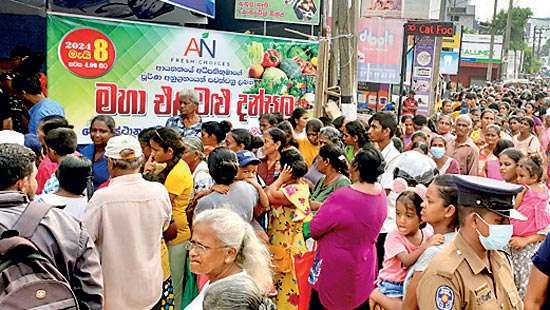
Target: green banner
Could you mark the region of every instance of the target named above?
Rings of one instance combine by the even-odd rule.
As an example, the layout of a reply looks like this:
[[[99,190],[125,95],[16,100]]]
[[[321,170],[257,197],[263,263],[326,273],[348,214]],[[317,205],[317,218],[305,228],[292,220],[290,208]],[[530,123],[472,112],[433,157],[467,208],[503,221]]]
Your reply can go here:
[[[193,89],[198,93],[200,102],[199,113],[204,121],[213,120],[230,120],[235,127],[244,127],[257,130],[259,117],[264,113],[279,112],[288,117],[296,106],[313,107],[318,44],[306,41],[247,35],[152,24],[81,18],[72,16],[48,15],[47,66],[49,96],[64,105],[67,116],[79,134],[79,143],[90,141],[88,128],[90,119],[97,114],[111,115],[116,119],[118,133],[137,135],[141,129],[156,125],[164,125],[168,118],[178,114],[179,106],[178,92],[185,89]]]
[[[254,1],[245,1],[235,0],[235,19],[241,19],[254,20],[285,23],[302,24],[318,25],[320,21],[321,9],[321,0],[276,0]]]

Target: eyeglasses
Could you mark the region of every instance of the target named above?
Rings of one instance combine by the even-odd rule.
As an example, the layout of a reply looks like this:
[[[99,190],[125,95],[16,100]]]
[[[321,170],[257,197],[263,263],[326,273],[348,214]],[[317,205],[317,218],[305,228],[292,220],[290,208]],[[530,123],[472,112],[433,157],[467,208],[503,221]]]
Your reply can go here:
[[[186,250],[190,251],[194,249],[198,255],[202,255],[205,254],[208,250],[212,250],[225,248],[228,246],[216,247],[209,247],[195,241],[190,240],[186,243],[185,248]]]

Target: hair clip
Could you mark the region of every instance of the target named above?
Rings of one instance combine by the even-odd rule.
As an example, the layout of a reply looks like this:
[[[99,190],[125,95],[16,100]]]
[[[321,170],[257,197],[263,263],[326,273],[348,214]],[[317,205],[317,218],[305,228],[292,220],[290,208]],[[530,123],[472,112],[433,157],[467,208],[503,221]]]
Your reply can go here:
[[[339,160],[344,161],[346,160],[346,157],[344,155],[340,155],[338,158]]]
[[[395,193],[400,194],[405,191],[409,190],[414,192],[424,200],[426,195],[427,188],[423,184],[419,184],[414,187],[409,187],[407,182],[405,179],[401,178],[396,178],[395,180],[394,178],[392,185],[392,189]]]

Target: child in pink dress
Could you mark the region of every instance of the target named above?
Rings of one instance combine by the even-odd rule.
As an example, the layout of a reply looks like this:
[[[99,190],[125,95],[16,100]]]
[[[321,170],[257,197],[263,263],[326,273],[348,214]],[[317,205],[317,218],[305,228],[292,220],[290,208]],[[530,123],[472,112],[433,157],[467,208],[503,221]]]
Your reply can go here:
[[[396,221],[397,229],[388,234],[384,245],[385,251],[383,266],[379,273],[377,283],[377,289],[374,290],[370,297],[372,309],[377,303],[384,308],[394,308],[386,302],[387,298],[379,298],[380,294],[390,298],[400,300],[403,296],[403,283],[407,273],[409,266],[413,265],[420,256],[429,246],[441,244],[444,241],[442,235],[436,235],[432,236],[433,232],[430,228],[425,228],[426,224],[421,222],[421,204],[423,200],[420,195],[422,190],[410,188],[400,193],[396,201]],[[394,180],[394,192],[396,186]]]
[[[510,242],[511,261],[513,266],[515,283],[521,298],[524,298],[526,292],[529,274],[532,265],[531,258],[537,250],[540,244],[545,238],[550,221],[550,215],[547,209],[549,197],[548,189],[542,182],[543,170],[542,161],[538,156],[521,159],[518,164],[516,171],[518,177],[517,182],[525,186],[525,190],[519,194],[516,203],[516,209],[528,218],[526,221],[509,220],[513,226],[513,236]]]

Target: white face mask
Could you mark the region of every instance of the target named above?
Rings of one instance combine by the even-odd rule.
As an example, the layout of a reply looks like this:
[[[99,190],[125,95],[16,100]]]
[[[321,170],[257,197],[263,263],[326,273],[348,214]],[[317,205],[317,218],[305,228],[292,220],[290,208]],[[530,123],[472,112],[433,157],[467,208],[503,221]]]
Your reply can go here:
[[[500,250],[504,249],[509,242],[512,236],[513,232],[513,226],[509,224],[507,225],[501,225],[489,224],[478,215],[476,214],[480,220],[484,222],[489,228],[489,236],[485,237],[476,229],[479,235],[479,239],[483,247],[487,250]]]

